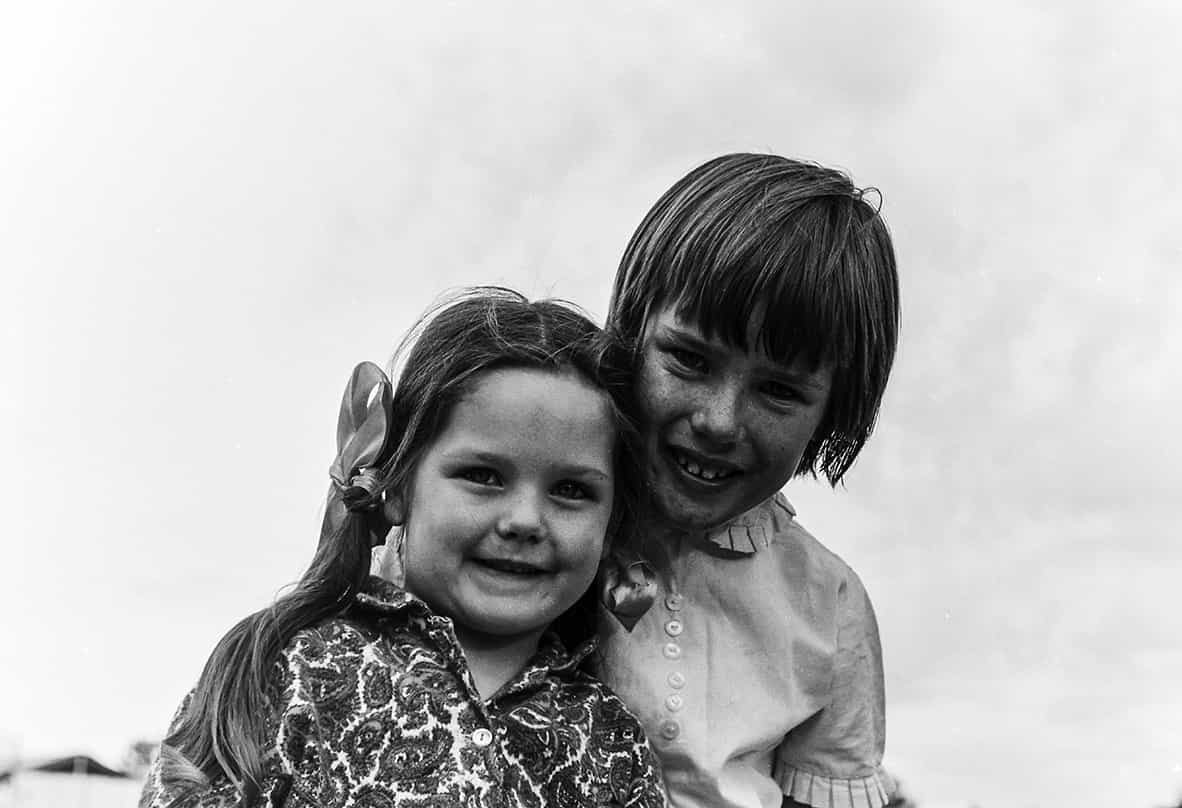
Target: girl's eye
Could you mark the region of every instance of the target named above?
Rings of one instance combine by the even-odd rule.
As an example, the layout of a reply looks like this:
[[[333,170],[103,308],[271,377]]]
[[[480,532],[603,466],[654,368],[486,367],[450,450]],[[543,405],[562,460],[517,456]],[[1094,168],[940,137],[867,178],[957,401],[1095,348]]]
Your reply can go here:
[[[500,479],[496,472],[491,469],[483,467],[473,467],[461,471],[459,476],[468,481],[481,485],[492,486],[500,484]]]
[[[686,369],[698,372],[705,370],[706,366],[706,361],[704,357],[698,353],[680,348],[668,348],[667,352],[675,361],[679,365]]]
[[[766,395],[780,402],[794,402],[801,399],[796,389],[790,385],[779,382],[770,381],[763,384],[763,390]]]
[[[564,499],[578,500],[591,499],[591,492],[583,485],[573,481],[564,481],[557,484],[552,490],[554,495]]]

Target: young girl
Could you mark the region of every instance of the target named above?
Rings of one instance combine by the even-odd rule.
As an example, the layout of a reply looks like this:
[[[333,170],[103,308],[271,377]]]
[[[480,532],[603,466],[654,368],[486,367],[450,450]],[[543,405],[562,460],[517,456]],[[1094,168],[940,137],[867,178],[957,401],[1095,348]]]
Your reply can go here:
[[[878,631],[868,597],[854,572],[806,531],[779,490],[793,475],[823,473],[835,487],[856,457],[872,429],[894,357],[898,321],[898,285],[891,239],[881,218],[845,174],[776,156],[736,154],[709,161],[680,180],[656,203],[632,238],[617,273],[608,324],[635,348],[636,392],[642,416],[642,466],[653,499],[641,523],[642,547],[630,557],[624,549],[604,574],[603,664],[600,672],[642,720],[661,758],[671,803],[679,808],[776,808],[801,804],[827,808],[881,808],[889,787],[880,766],[884,740],[883,685]]]
[[[325,520],[317,553],[300,582],[271,606],[244,619],[222,639],[176,718],[145,788],[141,806],[663,806],[660,779],[642,730],[617,697],[579,668],[593,647],[595,593],[587,594],[609,540],[626,530],[628,478],[627,423],[616,404],[623,378],[613,371],[601,333],[584,316],[556,302],[530,302],[508,290],[480,289],[426,317],[402,348],[407,357],[395,390],[373,364],[358,365],[344,394]],[[371,547],[397,525],[402,586],[368,576]]]

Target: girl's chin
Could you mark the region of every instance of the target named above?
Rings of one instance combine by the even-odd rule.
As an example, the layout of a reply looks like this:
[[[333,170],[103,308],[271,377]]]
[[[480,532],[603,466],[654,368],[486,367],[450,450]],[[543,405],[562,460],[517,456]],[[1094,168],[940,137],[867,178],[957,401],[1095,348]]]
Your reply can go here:
[[[655,480],[655,489],[652,496],[656,516],[660,522],[673,529],[696,532],[709,532],[730,522],[774,494],[774,490],[762,496],[744,497],[746,492],[735,487],[719,487],[709,490],[694,489],[667,478]]]
[[[711,507],[705,503],[676,492],[663,491],[656,494],[655,498],[657,514],[660,520],[670,527],[682,530],[703,532],[711,530],[721,525],[738,514],[731,514],[729,507]]]
[[[696,479],[677,466],[670,468],[666,465],[654,481],[655,489],[653,496],[660,517],[671,526],[683,529],[708,530],[718,526],[740,514],[744,509],[737,509],[737,492],[733,481],[720,483]]]

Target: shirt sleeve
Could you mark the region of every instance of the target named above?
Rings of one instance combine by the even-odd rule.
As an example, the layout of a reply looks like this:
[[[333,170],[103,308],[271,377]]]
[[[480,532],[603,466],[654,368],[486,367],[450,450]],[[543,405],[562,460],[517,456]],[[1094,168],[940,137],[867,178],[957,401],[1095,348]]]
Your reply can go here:
[[[263,751],[263,774],[258,805],[270,808],[312,808],[326,804],[327,793],[331,788],[314,710],[298,698],[296,686],[298,659],[293,659],[290,649],[282,654],[275,668],[280,690],[275,711],[268,723],[269,734],[274,738],[273,746]],[[162,768],[169,759],[182,767],[187,764],[177,751],[163,746],[148,772],[138,808],[239,808],[241,798],[234,784],[223,776],[217,776],[203,786],[186,789],[162,782]],[[169,735],[177,728],[192,698],[191,692],[177,711],[170,726]],[[202,776],[194,770],[195,779]]]
[[[597,682],[594,696],[583,697],[593,705],[593,719],[583,756],[597,772],[594,785],[596,805],[609,805],[615,808],[664,808],[668,805],[662,771],[641,724],[616,695]]]
[[[800,803],[821,808],[882,808],[888,801],[888,780],[881,767],[885,738],[884,691],[881,649],[877,625],[870,599],[857,576],[850,570],[838,589],[836,646],[830,698],[825,707],[790,732],[776,751],[773,774],[785,795]]]
[[[637,722],[638,740],[635,747],[635,764],[628,797],[624,804],[625,808],[665,808],[668,804],[661,771],[656,756],[638,723]]]

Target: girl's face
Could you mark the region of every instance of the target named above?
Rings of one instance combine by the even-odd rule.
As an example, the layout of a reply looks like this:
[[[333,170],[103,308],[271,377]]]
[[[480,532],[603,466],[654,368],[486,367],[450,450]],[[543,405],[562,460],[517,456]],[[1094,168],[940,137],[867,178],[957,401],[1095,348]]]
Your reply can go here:
[[[453,408],[445,427],[424,455],[412,476],[410,502],[395,502],[395,515],[405,519],[405,587],[439,614],[451,617],[459,637],[508,640],[540,635],[552,621],[573,605],[591,584],[601,558],[613,500],[612,453],[615,431],[608,397],[575,374],[506,367],[485,373]]]
[[[671,528],[706,531],[729,521],[774,494],[795,474],[802,456],[824,415],[832,383],[832,368],[780,363],[758,350],[744,351],[716,338],[707,339],[695,324],[679,317],[675,307],[668,306],[650,315],[641,339],[641,357],[637,383],[643,421],[643,464],[658,518]]]

